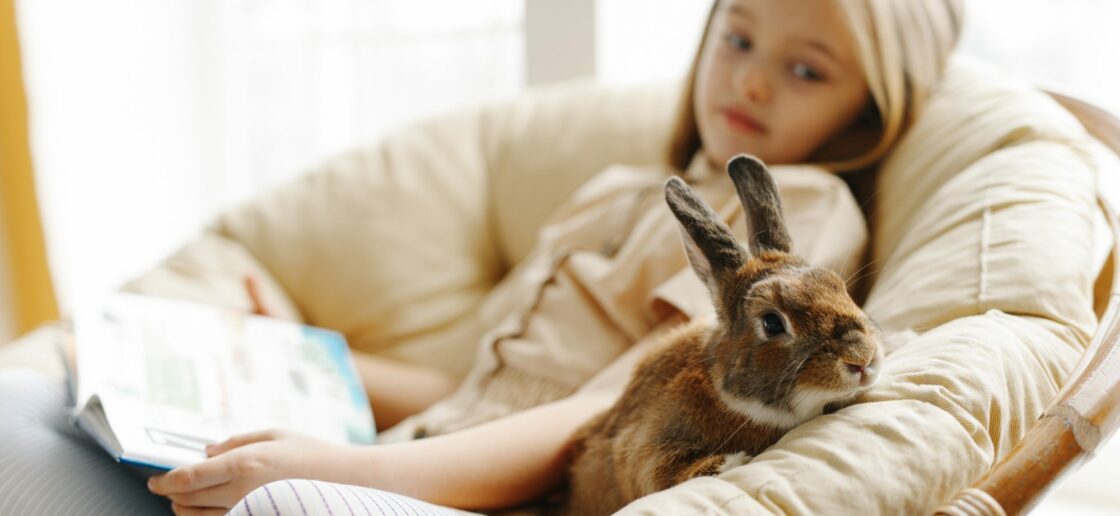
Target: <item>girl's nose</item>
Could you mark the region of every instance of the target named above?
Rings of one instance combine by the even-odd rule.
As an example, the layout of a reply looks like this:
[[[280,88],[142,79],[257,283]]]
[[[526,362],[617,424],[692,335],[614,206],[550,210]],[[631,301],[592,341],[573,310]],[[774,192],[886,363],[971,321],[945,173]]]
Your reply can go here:
[[[771,86],[768,78],[762,66],[758,63],[744,66],[740,73],[738,83],[742,90],[742,92],[749,101],[756,104],[765,104],[769,102],[771,98]]]

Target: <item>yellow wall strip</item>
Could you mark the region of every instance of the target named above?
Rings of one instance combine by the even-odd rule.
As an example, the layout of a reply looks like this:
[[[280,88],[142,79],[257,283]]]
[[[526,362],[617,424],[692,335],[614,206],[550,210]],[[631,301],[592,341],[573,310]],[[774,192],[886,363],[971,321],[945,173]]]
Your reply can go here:
[[[23,333],[42,323],[59,317],[48,267],[36,197],[28,134],[28,115],[22,73],[20,50],[17,31],[14,0],[0,0],[0,220],[4,225],[10,267],[11,289],[16,332]]]

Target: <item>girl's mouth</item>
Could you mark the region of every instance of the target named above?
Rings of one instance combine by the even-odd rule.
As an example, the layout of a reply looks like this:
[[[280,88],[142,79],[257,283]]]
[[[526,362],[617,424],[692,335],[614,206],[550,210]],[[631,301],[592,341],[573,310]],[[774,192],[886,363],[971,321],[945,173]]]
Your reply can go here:
[[[721,113],[730,127],[739,132],[751,134],[762,134],[766,132],[766,128],[759,122],[744,111],[734,108],[724,108]]]

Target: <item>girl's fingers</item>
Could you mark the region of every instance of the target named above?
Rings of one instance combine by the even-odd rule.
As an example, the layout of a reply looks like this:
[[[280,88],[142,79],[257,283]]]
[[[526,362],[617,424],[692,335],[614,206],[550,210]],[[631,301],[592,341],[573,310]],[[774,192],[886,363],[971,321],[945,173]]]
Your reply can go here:
[[[244,490],[239,488],[243,483],[234,481],[212,487],[184,493],[171,494],[167,497],[175,504],[192,509],[219,509],[227,511],[244,497]]]
[[[174,469],[168,473],[151,477],[148,482],[149,490],[155,494],[168,495],[189,492],[227,483],[232,479],[232,473],[229,461],[222,458],[206,459],[200,463]]]
[[[260,290],[259,283],[254,275],[249,274],[244,277],[244,284],[251,303],[253,314],[272,317],[273,313],[265,306]]]
[[[224,516],[229,510],[222,508],[196,507],[188,507],[173,503],[172,506],[173,513],[177,516]]]
[[[261,431],[242,434],[231,437],[225,441],[207,446],[206,451],[208,457],[213,457],[237,448],[253,443],[270,440],[275,440],[278,436],[276,431],[272,430]]]

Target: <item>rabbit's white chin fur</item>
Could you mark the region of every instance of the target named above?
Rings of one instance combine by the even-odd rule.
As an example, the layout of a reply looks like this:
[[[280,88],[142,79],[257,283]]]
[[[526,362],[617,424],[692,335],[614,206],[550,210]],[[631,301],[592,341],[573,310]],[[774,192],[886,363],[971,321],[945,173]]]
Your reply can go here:
[[[833,390],[808,387],[795,387],[791,397],[791,404],[793,407],[793,412],[797,414],[802,418],[801,422],[822,414],[825,406],[830,403],[842,400],[851,396],[845,396],[840,392]]]
[[[792,397],[790,409],[778,408],[764,403],[755,399],[738,397],[721,390],[719,394],[722,402],[731,410],[759,424],[782,429],[789,429],[823,413],[824,406],[832,402],[840,400],[844,397],[833,390],[828,390],[809,387],[795,387]]]
[[[765,425],[781,429],[790,429],[802,421],[792,411],[774,407],[752,398],[741,398],[720,390],[719,394],[722,402],[731,410],[761,425]]]

